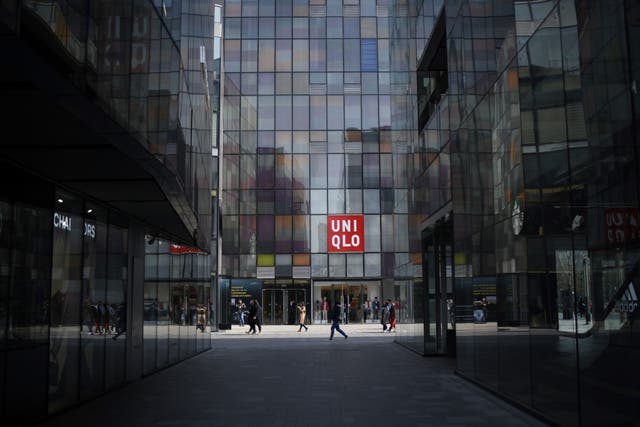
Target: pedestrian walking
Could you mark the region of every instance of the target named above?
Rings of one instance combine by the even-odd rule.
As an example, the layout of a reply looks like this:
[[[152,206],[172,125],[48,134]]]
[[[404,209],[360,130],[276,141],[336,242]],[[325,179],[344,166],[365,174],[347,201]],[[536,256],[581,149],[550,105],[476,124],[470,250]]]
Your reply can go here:
[[[249,312],[248,317],[249,325],[250,327],[248,331],[245,332],[248,334],[256,334],[257,316],[258,309],[257,305],[257,301],[255,299],[251,299],[249,302]]]
[[[304,324],[306,316],[306,308],[304,302],[299,302],[297,306],[297,307],[299,326],[298,332],[302,332],[301,331],[304,326],[305,331],[309,332],[308,331],[308,327]]]
[[[380,317],[381,319],[381,323],[383,327],[383,332],[387,332],[388,328],[387,326],[389,323],[390,313],[389,308],[389,304],[385,301],[382,307],[382,312]]]
[[[334,332],[336,330],[343,335],[346,340],[348,338],[347,334],[340,328],[340,324],[342,315],[342,308],[340,303],[336,303],[332,312],[332,321],[331,332],[329,340],[333,340]]]
[[[236,305],[237,310],[238,322],[240,327],[244,327],[245,325],[244,319],[246,308],[246,306],[244,302],[240,299],[239,299],[237,304]]]
[[[116,334],[112,337],[114,341],[122,334],[126,332],[127,328],[126,305],[123,303],[121,303],[118,308],[118,319],[116,329]]]
[[[197,329],[200,329],[203,334],[205,332],[206,318],[206,311],[204,305],[200,304],[199,304],[196,311],[197,313]]]
[[[374,301],[372,303],[373,320],[378,320],[379,318],[380,303],[377,296],[375,298],[374,296]]]
[[[258,329],[258,333],[261,333],[262,327],[261,327],[263,311],[261,306],[259,302],[256,300],[254,300],[257,308],[256,321],[255,325]],[[255,329],[254,327],[254,331],[255,333]]]
[[[396,330],[396,313],[395,304],[390,300],[388,300],[389,318],[389,326],[388,330],[389,334],[393,329],[394,333]]]

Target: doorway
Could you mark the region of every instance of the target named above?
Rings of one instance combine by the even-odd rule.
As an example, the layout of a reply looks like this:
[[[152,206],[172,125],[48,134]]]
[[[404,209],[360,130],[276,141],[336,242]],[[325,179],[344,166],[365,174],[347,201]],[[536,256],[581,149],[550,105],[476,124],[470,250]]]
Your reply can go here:
[[[289,305],[292,300],[296,303],[303,301],[308,305],[307,298],[307,293],[305,289],[263,289],[263,323],[266,325],[274,325],[291,324],[290,316],[291,310]],[[297,317],[294,317],[293,324],[297,324]],[[294,310],[294,316],[297,316],[296,312]],[[308,306],[306,311],[309,312]]]
[[[423,261],[423,276],[425,280],[425,322],[424,326],[425,344],[425,354],[455,354],[455,308],[453,290],[453,226],[450,213],[431,226],[422,231]]]
[[[314,282],[314,298],[316,302],[314,310],[314,323],[330,323],[331,311],[336,304],[341,304],[343,311],[342,321],[345,323],[370,323],[374,321],[374,315],[372,303],[376,297],[380,302],[382,298],[381,285],[379,281],[335,282]],[[326,315],[319,312],[320,305],[324,300],[328,303],[329,311]]]

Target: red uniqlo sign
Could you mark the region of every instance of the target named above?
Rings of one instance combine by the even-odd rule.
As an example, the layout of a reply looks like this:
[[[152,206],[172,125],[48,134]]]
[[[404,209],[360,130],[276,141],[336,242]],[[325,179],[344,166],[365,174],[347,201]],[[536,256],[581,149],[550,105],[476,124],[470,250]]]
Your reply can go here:
[[[364,215],[328,215],[328,252],[364,252]]]

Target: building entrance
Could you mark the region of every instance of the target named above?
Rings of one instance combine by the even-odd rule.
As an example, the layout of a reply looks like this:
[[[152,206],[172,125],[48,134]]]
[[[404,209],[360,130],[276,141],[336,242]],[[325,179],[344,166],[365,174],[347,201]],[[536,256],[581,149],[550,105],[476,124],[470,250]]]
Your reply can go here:
[[[423,257],[423,274],[426,284],[425,300],[426,313],[424,326],[425,330],[425,354],[455,354],[455,309],[453,295],[453,253],[452,249],[453,229],[451,219],[437,221],[433,226],[422,231]]]
[[[365,282],[314,282],[314,308],[313,317],[314,323],[330,323],[331,311],[336,304],[340,303],[343,309],[342,320],[345,323],[372,323],[376,317],[373,301],[377,297],[378,301],[382,301],[381,289],[381,285],[379,281],[367,281]]]
[[[267,325],[297,324],[297,312],[294,305],[302,301],[307,302],[307,291],[304,289],[263,289],[263,323]],[[294,306],[291,310],[291,303],[293,300]],[[309,312],[309,308],[307,303],[307,312]]]

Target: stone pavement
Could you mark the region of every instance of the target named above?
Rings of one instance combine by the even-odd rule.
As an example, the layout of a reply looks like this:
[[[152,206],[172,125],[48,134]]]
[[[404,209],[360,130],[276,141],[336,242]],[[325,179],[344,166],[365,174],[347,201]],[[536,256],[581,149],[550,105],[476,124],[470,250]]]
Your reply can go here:
[[[329,325],[310,325],[310,332],[296,333],[296,326],[263,326],[263,334],[248,336],[235,325],[232,330],[212,334],[212,350],[121,388],[84,405],[51,417],[43,426],[136,426],[364,426],[473,426],[478,424],[492,426],[544,426],[539,421],[453,374],[454,361],[446,358],[425,358],[393,342],[393,334],[382,334],[378,325],[361,325],[342,325],[350,338],[346,340],[338,333],[332,342],[328,340]]]

